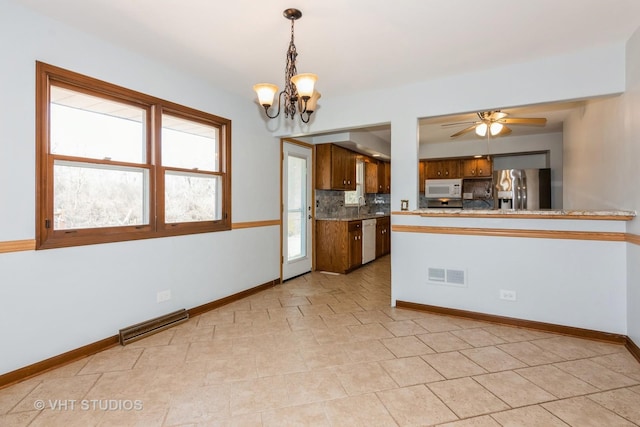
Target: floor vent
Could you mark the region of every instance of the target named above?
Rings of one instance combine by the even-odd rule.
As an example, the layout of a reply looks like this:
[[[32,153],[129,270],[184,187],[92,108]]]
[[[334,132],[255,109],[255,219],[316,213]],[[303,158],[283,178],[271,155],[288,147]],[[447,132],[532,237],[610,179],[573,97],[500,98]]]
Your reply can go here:
[[[150,320],[149,320],[125,328],[120,330],[119,333],[120,344],[125,345],[161,331],[188,320],[189,315],[185,308]]]

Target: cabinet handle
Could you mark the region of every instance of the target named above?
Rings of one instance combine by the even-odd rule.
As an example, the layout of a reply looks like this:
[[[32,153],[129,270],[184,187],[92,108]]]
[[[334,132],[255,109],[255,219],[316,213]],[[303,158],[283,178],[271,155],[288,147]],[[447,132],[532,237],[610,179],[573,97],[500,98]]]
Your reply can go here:
[[[447,171],[445,171],[445,176],[448,176],[449,174],[449,172]]]
[[[481,168],[479,171],[479,174],[482,174],[483,172],[483,171]]]

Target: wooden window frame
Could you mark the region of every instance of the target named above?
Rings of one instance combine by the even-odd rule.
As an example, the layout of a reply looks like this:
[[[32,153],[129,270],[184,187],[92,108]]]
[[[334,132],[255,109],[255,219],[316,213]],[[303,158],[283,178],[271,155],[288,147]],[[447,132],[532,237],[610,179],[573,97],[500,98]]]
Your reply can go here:
[[[36,249],[45,249],[183,235],[231,230],[231,120],[190,108],[70,71],[37,61],[36,68]],[[146,156],[144,163],[133,165],[148,170],[149,178],[148,196],[149,224],[138,225],[62,230],[53,230],[53,171],[54,159],[64,160],[65,156],[50,153],[50,111],[50,88],[52,84],[106,99],[136,106],[147,111],[145,122],[146,134]],[[166,170],[188,171],[180,168],[163,167],[161,161],[161,134],[163,113],[215,127],[219,130],[219,163],[217,172],[197,171],[203,175],[221,177],[221,219],[210,221],[164,223],[164,174]],[[128,163],[107,160],[89,159],[91,163],[121,166],[132,166]]]

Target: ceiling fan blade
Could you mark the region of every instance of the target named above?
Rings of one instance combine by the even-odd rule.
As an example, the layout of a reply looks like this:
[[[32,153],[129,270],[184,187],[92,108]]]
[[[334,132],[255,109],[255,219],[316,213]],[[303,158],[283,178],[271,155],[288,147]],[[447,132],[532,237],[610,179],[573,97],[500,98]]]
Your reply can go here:
[[[505,126],[504,125],[500,132],[496,135],[494,136],[504,136],[508,135],[513,132],[512,131],[509,127]]]
[[[450,136],[450,138],[454,138],[463,134],[471,131],[475,129],[476,127],[475,123],[474,125],[468,127]]]
[[[461,122],[447,123],[440,125],[443,127],[457,126],[465,124],[477,124],[480,122],[472,121],[464,121],[466,122]]]
[[[500,123],[507,124],[529,125],[542,126],[546,125],[547,119],[545,118],[506,118],[499,120]]]

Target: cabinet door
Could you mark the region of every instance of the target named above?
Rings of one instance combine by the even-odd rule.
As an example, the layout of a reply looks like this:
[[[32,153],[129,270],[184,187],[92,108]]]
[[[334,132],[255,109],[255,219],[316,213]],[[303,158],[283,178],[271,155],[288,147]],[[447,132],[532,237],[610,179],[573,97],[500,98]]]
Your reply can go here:
[[[477,175],[477,163],[476,159],[466,159],[462,161],[463,177],[476,177]]]
[[[358,267],[362,264],[362,225],[361,221],[350,221],[348,227],[349,245],[348,268],[351,269]]]
[[[444,174],[443,178],[447,179],[450,178],[458,178],[459,176],[459,160],[444,160],[443,163]]]
[[[381,257],[384,253],[385,244],[384,239],[384,225],[379,219],[376,225],[376,258]]]
[[[365,162],[365,193],[378,193],[378,167],[377,162]]]
[[[424,194],[425,190],[426,169],[426,162],[424,161],[419,161],[419,190],[420,194]]]
[[[384,162],[384,193],[389,194],[390,192],[391,175],[391,171],[390,170],[391,166],[390,162]]]
[[[481,177],[491,177],[492,175],[492,161],[485,158],[478,158],[480,159],[475,159],[476,161],[476,176]]]

